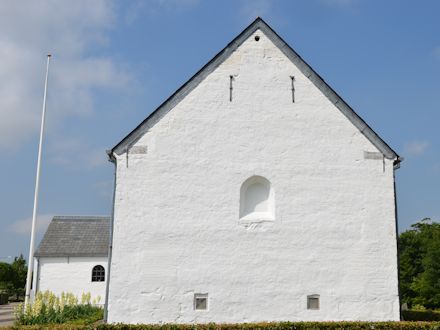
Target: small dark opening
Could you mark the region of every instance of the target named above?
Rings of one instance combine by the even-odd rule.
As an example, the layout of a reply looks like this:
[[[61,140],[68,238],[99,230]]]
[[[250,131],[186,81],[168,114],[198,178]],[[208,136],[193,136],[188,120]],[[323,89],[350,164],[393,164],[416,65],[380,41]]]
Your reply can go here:
[[[255,41],[257,41],[257,43],[260,39],[260,38],[257,34],[255,37]]]

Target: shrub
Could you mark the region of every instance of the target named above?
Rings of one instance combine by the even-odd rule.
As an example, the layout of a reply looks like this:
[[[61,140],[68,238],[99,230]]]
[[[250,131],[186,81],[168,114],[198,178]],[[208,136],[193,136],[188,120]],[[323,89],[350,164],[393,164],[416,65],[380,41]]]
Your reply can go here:
[[[322,330],[320,329],[329,330],[387,330],[391,329],[402,330],[440,330],[440,322],[279,322],[275,323],[260,323],[238,324],[213,324],[185,325],[168,324],[160,325],[134,325],[116,324],[112,325],[106,324],[100,324],[95,328],[99,330]]]
[[[402,322],[290,322],[268,323],[230,324],[199,324],[195,325],[189,324],[174,324],[152,325],[137,325],[115,324],[83,325],[69,324],[58,324],[44,325],[22,326],[18,329],[37,330],[43,329],[60,330],[139,330],[322,330],[393,330],[440,330],[440,322],[407,322]]]
[[[406,311],[402,311],[402,318],[407,321],[440,321],[440,311],[422,310],[408,310]]]
[[[72,321],[76,321],[77,324],[83,324],[92,323],[103,318],[103,312],[102,308],[95,306],[90,303],[90,294],[83,294],[79,305],[77,297],[70,293],[62,293],[60,297],[55,296],[52,292],[47,291],[43,293],[38,292],[32,304],[25,305],[19,305],[15,311],[16,325],[33,325],[38,324],[61,323]]]
[[[8,303],[8,299],[9,295],[8,294],[0,293],[0,305],[5,304],[7,304]]]

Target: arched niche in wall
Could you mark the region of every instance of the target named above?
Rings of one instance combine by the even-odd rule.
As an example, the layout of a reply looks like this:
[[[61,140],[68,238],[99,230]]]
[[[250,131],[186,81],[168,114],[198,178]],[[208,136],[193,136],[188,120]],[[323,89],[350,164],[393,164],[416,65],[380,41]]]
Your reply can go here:
[[[274,192],[272,187],[270,181],[263,177],[259,176],[252,176],[243,183],[240,190],[240,220],[247,221],[274,221],[274,207],[275,203],[274,198]]]

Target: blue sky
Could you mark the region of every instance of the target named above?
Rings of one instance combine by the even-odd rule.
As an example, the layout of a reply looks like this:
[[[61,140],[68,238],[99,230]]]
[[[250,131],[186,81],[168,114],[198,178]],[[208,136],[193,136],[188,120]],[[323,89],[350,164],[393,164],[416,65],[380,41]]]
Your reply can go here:
[[[9,0],[0,2],[0,198],[1,202],[0,233],[0,261],[7,261],[9,256],[28,254],[30,218],[32,213],[39,124],[41,109],[46,53],[52,53],[46,132],[43,157],[38,230],[39,239],[52,215],[110,215],[113,165],[107,162],[105,150],[113,146],[258,16],[262,16],[373,128],[385,141],[405,159],[397,174],[399,224],[400,230],[425,217],[440,220],[440,100],[440,40],[440,1],[370,0],[310,0],[306,1],[246,0],[212,1],[204,0],[94,1],[48,1],[29,2]]]

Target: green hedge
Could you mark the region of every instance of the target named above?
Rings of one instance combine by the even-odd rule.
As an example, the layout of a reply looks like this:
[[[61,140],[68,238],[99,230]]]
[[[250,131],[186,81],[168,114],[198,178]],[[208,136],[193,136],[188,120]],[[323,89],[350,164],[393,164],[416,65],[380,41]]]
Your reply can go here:
[[[196,325],[164,325],[160,326],[156,325],[109,325],[103,324],[97,327],[98,330],[172,330],[316,330],[323,329],[334,330],[339,329],[354,330],[369,329],[367,330],[397,329],[402,330],[425,329],[435,329],[440,330],[440,322],[376,322],[292,322],[284,322],[280,323],[268,323],[246,324],[218,324]]]
[[[292,322],[270,323],[242,324],[212,324],[190,325],[178,325],[174,324],[156,325],[131,325],[117,324],[111,325],[105,324],[83,325],[66,324],[52,325],[47,325],[19,326],[8,328],[11,329],[42,330],[42,329],[61,330],[87,330],[91,329],[102,330],[322,330],[386,330],[390,329],[401,330],[440,330],[440,322],[409,322],[405,321],[403,322]]]
[[[403,320],[410,321],[440,321],[440,312],[438,311],[429,311],[431,310],[424,311],[420,311],[409,310],[405,311],[402,311],[402,316]]]
[[[0,293],[0,305],[7,304],[8,302],[9,295],[4,293]]]

